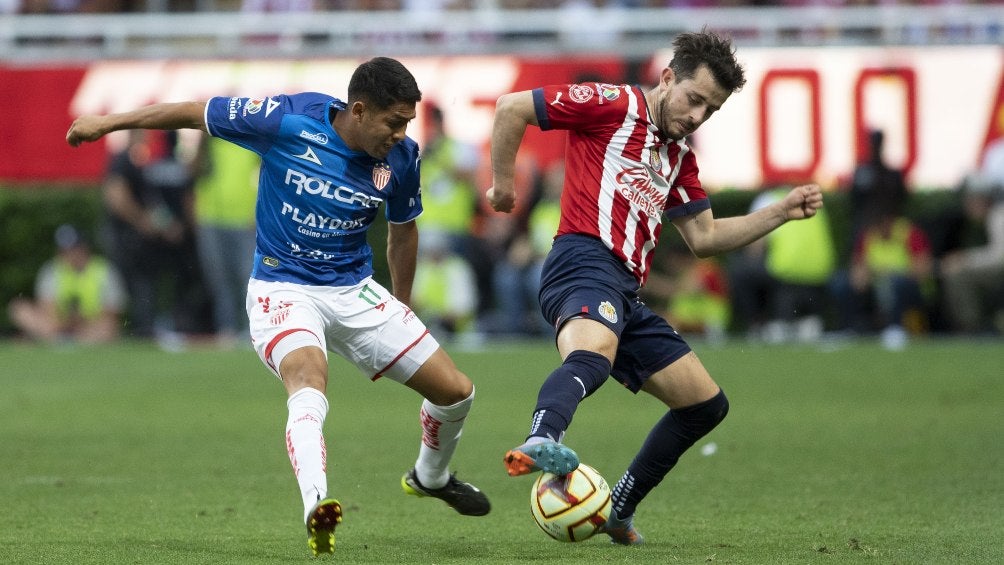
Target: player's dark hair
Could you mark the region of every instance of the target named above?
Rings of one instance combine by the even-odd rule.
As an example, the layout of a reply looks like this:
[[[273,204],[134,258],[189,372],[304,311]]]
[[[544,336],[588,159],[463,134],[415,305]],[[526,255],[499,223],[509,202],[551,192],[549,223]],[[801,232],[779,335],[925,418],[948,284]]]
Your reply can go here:
[[[701,65],[706,65],[717,83],[723,88],[731,92],[738,92],[746,83],[743,67],[735,59],[735,50],[730,39],[705,29],[700,32],[679,34],[673,41],[674,55],[668,66],[675,72],[677,82],[686,79],[692,79]]]
[[[421,100],[422,94],[413,75],[404,65],[397,60],[385,57],[376,57],[359,65],[353,73],[348,86],[348,103],[359,100],[369,103],[380,109],[385,109],[397,103],[416,103]]]

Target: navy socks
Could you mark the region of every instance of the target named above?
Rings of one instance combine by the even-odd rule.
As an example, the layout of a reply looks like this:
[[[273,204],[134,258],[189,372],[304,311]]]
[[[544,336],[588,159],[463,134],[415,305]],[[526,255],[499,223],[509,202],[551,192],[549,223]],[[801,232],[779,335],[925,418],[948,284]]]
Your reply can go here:
[[[719,391],[717,395],[706,401],[685,408],[669,410],[653,428],[626,472],[613,489],[612,496],[615,510],[620,518],[627,518],[633,514],[638,503],[657,485],[676,464],[680,456],[698,440],[706,435],[724,419],[728,412],[729,404],[724,392]]]
[[[579,402],[591,394],[601,386],[609,376],[611,364],[607,358],[597,353],[581,350],[577,350],[568,355],[562,365],[550,374],[540,389],[529,436],[548,437],[555,441],[560,441],[571,421]]]

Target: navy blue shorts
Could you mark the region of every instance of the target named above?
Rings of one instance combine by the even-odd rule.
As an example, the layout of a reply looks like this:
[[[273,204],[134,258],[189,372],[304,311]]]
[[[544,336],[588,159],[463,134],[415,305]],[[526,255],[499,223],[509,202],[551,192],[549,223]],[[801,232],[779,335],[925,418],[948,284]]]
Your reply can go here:
[[[563,235],[556,239],[543,267],[539,297],[542,315],[557,329],[570,319],[583,317],[602,323],[618,336],[619,344],[611,375],[634,393],[638,392],[645,381],[652,375],[690,352],[691,348],[668,322],[642,302],[638,296],[638,282],[620,261],[598,239],[581,235]]]

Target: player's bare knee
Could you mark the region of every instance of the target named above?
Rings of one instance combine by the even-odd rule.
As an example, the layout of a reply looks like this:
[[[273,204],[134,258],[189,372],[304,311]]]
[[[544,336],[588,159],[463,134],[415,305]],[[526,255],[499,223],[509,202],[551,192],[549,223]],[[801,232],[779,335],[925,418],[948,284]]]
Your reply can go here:
[[[438,387],[434,394],[435,398],[425,397],[431,402],[439,406],[449,406],[457,404],[471,397],[474,391],[474,386],[471,380],[462,372],[454,368],[443,377],[442,386]]]
[[[279,367],[279,374],[288,393],[292,393],[306,387],[314,388],[323,392],[326,388],[327,376],[327,362],[323,352],[315,347],[304,347],[291,351],[282,358]]]

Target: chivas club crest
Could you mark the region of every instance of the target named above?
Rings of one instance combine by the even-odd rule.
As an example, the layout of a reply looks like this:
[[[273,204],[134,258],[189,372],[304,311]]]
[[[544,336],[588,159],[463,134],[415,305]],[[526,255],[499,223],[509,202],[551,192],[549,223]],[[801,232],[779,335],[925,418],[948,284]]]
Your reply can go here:
[[[388,183],[391,177],[391,169],[388,163],[382,162],[374,166],[372,173],[372,179],[374,184],[378,190],[383,190]]]
[[[608,301],[604,301],[599,305],[598,312],[600,315],[611,323],[617,323],[618,315],[616,310],[614,306]]]

